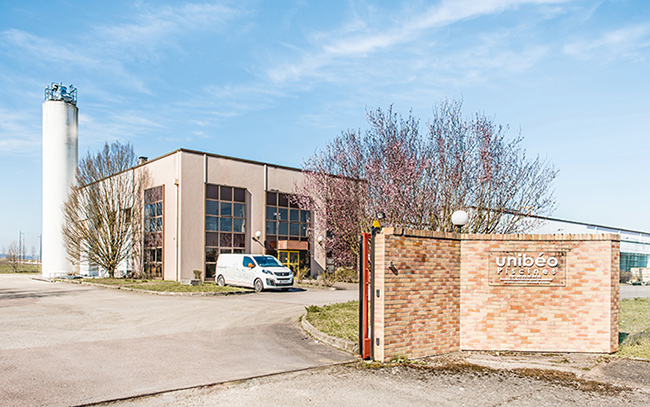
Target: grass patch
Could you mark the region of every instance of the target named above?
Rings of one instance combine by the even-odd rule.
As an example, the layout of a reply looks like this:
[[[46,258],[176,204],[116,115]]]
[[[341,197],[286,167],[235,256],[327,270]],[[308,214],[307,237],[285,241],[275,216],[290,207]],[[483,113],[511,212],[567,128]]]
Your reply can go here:
[[[34,263],[21,263],[18,265],[17,272],[15,273],[14,272],[9,262],[5,260],[0,260],[0,274],[17,274],[19,273],[23,274],[40,274],[41,270],[40,264]]]
[[[307,312],[306,319],[317,329],[331,336],[337,337],[354,342],[358,340],[359,314],[359,301],[351,301],[351,302],[328,305],[322,307],[312,306],[306,307]]]
[[[650,359],[650,298],[637,298],[633,299],[624,299],[620,301],[619,329],[621,342],[620,341],[619,350],[616,354],[619,356],[645,358]]]
[[[619,330],[631,335],[637,333],[650,329],[650,298],[636,298],[634,299],[624,299],[620,301]]]
[[[223,287],[212,283],[205,283],[197,286],[185,285],[175,282],[155,281],[157,282],[150,282],[138,284],[129,284],[124,286],[126,287],[151,291],[166,292],[226,292],[245,291],[249,291],[249,289],[236,287],[224,286]]]
[[[85,278],[80,281],[88,283],[97,284],[110,285],[121,286],[125,286],[131,284],[141,284],[146,283],[151,280],[141,279],[135,279],[113,278]]]
[[[153,280],[141,279],[107,278],[87,278],[80,281],[94,284],[98,284],[131,288],[151,291],[168,292],[230,292],[248,290],[245,288],[232,287],[228,286],[222,287],[210,282],[206,282],[198,286],[184,285],[174,281]]]

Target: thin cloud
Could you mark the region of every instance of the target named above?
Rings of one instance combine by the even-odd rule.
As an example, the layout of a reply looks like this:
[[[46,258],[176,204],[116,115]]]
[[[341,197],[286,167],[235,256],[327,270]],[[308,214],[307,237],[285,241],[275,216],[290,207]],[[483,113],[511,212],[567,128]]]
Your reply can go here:
[[[633,25],[604,33],[601,37],[590,41],[585,40],[572,42],[564,46],[564,52],[568,55],[582,59],[600,58],[604,57],[608,60],[613,60],[619,57],[633,57],[638,56],[638,51],[650,47],[650,24],[642,24],[640,25]]]
[[[316,76],[318,71],[326,67],[340,63],[345,59],[357,59],[364,58],[371,54],[392,49],[397,45],[414,42],[427,31],[435,28],[447,26],[466,20],[519,8],[522,6],[566,3],[566,0],[487,0],[483,1],[467,0],[447,0],[436,6],[431,7],[418,16],[411,16],[403,18],[393,27],[378,26],[373,32],[369,32],[366,24],[352,24],[353,27],[360,27],[358,32],[348,32],[341,36],[337,30],[328,35],[321,33],[313,38],[319,38],[319,42],[329,41],[317,47],[316,51],[308,52],[298,62],[282,64],[267,71],[268,77],[275,82],[297,81],[305,76]]]
[[[188,4],[178,7],[165,6],[157,8],[149,7],[143,9],[132,18],[133,22],[128,24],[94,26],[94,35],[101,39],[102,43],[113,50],[124,52],[125,49],[132,51],[137,50],[151,52],[156,49],[174,44],[179,36],[187,36],[191,32],[202,30],[219,31],[224,29],[229,21],[246,13],[242,10],[215,4]]]
[[[11,110],[0,108],[0,154],[33,154],[37,152],[41,144],[41,130],[40,123],[32,123],[30,115],[26,111]]]

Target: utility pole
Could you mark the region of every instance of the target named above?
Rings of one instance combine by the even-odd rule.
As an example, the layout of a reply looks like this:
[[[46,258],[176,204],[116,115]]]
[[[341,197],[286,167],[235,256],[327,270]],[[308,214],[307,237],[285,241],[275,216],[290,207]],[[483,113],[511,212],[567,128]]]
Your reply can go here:
[[[39,257],[38,259],[40,263],[42,260],[42,235],[39,235]]]
[[[18,241],[19,247],[19,258],[21,262],[24,260],[23,255],[23,249],[22,244],[23,240],[23,235],[24,235],[22,231],[19,231],[19,243]]]

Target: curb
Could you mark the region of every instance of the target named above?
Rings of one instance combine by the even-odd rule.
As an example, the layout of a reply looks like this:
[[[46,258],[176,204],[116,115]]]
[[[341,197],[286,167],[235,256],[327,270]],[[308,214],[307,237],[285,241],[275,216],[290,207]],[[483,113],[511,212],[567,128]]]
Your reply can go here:
[[[100,284],[96,283],[70,280],[72,281],[39,279],[40,281],[55,282],[59,282],[76,284],[116,290],[129,291],[140,293],[153,295],[174,296],[218,296],[241,295],[254,293],[254,291],[250,290],[219,292],[180,292],[158,291],[146,290],[135,288],[120,286]]]
[[[302,328],[313,337],[317,340],[321,342],[352,354],[359,354],[359,347],[358,343],[353,342],[339,338],[328,335],[320,331],[305,319],[306,314],[303,314],[300,319]]]

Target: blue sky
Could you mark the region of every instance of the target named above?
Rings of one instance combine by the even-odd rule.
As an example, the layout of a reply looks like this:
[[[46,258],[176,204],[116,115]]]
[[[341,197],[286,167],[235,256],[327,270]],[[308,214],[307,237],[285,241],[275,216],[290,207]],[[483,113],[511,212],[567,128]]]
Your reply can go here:
[[[78,87],[80,157],[112,140],[132,143],[137,154],[152,158],[181,147],[298,167],[304,159],[345,129],[365,127],[365,109],[390,106],[406,115],[409,109],[426,124],[434,104],[444,98],[463,98],[466,115],[479,111],[510,127],[513,138],[521,131],[528,154],[546,157],[561,170],[554,187],[558,205],[554,217],[649,231],[650,171],[649,112],[650,2],[640,0],[582,1],[559,0],[339,1],[236,1],[210,2],[25,0],[4,2],[0,6],[0,164],[0,248],[18,239],[19,229],[25,233],[27,252],[38,245],[41,223],[41,109],[44,88],[53,81]]]

